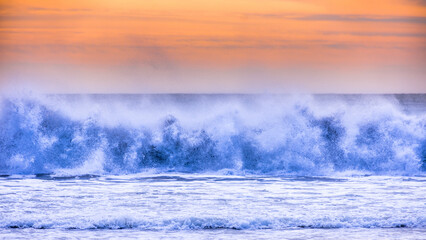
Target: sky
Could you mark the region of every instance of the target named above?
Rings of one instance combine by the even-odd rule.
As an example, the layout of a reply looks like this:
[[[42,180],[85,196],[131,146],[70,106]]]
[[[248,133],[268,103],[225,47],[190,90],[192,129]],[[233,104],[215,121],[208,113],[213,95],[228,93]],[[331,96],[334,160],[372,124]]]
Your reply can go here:
[[[19,87],[37,88],[50,93],[277,93],[300,92],[325,93],[426,93],[426,0],[196,0],[0,0],[0,89]]]

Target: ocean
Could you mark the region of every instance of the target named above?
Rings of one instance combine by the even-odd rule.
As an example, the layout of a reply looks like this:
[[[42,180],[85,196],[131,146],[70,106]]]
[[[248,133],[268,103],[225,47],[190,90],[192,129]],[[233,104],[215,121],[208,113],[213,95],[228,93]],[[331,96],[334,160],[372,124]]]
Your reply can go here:
[[[55,94],[15,93],[2,96],[0,106],[0,238],[5,239],[426,239],[426,94],[346,95],[332,94],[306,95],[218,94]]]

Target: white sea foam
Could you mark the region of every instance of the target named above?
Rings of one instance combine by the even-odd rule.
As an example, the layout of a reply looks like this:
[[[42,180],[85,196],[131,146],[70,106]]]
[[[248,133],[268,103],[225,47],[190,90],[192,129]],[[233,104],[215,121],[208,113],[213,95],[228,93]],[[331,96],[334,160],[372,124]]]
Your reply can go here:
[[[394,174],[410,175],[419,174],[425,169],[426,149],[426,112],[407,113],[395,98],[380,96],[357,96],[349,100],[342,97],[330,97],[321,100],[318,96],[300,95],[296,96],[266,95],[35,95],[18,95],[3,97],[0,118],[0,166],[4,174],[61,173],[68,171],[77,174],[107,173],[124,174],[140,172],[154,168],[164,172],[218,172],[224,169],[254,174],[268,174],[331,175],[340,172],[357,171],[375,174]]]

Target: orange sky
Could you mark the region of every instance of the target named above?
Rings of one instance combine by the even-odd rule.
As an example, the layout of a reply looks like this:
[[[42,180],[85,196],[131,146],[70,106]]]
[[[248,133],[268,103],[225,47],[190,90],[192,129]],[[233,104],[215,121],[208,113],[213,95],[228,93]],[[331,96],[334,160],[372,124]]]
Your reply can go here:
[[[426,1],[422,0],[264,0],[143,0],[109,0],[103,1],[83,0],[16,0],[10,1],[0,0],[0,82],[2,86],[21,85],[39,86],[51,92],[286,92],[296,90],[315,92],[426,92]]]

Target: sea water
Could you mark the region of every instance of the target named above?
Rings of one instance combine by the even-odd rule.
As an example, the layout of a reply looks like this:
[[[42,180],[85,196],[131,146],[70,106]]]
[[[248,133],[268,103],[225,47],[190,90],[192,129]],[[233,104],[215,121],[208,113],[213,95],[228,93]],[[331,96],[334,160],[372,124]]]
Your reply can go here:
[[[1,101],[0,122],[0,239],[79,239],[131,238],[138,239],[396,239],[426,239],[426,95],[123,95],[43,95],[21,94],[6,94]]]

